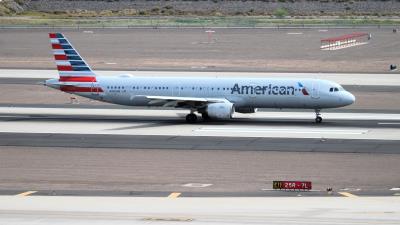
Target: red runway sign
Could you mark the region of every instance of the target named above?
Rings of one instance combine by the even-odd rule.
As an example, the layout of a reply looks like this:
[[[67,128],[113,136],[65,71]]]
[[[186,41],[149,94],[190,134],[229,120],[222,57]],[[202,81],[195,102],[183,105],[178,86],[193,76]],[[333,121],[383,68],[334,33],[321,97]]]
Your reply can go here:
[[[273,189],[292,190],[311,190],[312,188],[312,183],[308,181],[273,181]]]

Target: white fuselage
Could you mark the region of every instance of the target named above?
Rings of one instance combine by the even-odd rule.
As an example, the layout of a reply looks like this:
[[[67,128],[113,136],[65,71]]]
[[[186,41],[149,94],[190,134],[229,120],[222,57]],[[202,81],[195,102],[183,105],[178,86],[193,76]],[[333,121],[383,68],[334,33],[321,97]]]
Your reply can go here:
[[[85,97],[117,104],[135,106],[156,106],[165,104],[161,101],[153,101],[147,96],[163,96],[186,97],[213,99],[225,99],[234,104],[235,108],[247,107],[260,108],[297,108],[314,109],[333,108],[340,107],[352,104],[355,100],[354,96],[350,93],[346,91],[339,85],[330,81],[315,79],[281,78],[221,78],[199,77],[137,77],[129,75],[116,76],[97,76],[97,81],[89,84],[85,83],[79,84],[93,87],[94,91],[82,93],[74,92],[74,93]],[[47,85],[57,88],[61,85],[68,85],[68,83],[59,82],[55,78],[46,82]],[[102,91],[97,91],[100,87]]]

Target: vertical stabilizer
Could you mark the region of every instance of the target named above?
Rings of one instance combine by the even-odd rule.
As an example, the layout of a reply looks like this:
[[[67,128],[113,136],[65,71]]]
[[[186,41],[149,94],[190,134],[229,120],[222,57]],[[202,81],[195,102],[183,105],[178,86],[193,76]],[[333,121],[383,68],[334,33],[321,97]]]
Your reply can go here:
[[[59,79],[60,82],[96,82],[96,76],[90,67],[71,44],[65,37],[62,33],[49,33],[49,37],[50,39],[53,52],[60,78]]]

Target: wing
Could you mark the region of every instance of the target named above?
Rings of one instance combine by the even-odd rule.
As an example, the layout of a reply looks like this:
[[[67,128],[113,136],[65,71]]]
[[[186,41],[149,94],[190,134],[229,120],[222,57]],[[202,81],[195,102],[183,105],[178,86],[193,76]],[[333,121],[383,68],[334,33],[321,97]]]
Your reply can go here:
[[[167,107],[174,107],[189,108],[193,107],[198,108],[202,107],[210,103],[215,103],[230,102],[226,99],[222,98],[210,98],[192,97],[188,97],[166,96],[135,96],[138,97],[143,97],[150,100],[149,105]]]

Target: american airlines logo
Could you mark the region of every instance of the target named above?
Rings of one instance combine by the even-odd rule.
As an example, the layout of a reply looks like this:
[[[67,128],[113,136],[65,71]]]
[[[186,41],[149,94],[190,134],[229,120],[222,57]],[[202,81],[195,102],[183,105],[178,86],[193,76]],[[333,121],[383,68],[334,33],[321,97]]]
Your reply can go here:
[[[304,95],[308,95],[308,93],[305,89],[301,83],[299,83],[299,88],[297,89],[293,86],[278,86],[270,84],[266,86],[261,86],[243,85],[239,85],[236,83],[233,87],[231,93],[231,94],[248,95],[295,95],[295,91],[300,90],[301,90]]]
[[[304,95],[309,95],[309,94],[305,87],[299,82],[298,83],[299,87],[300,87],[303,94]]]

